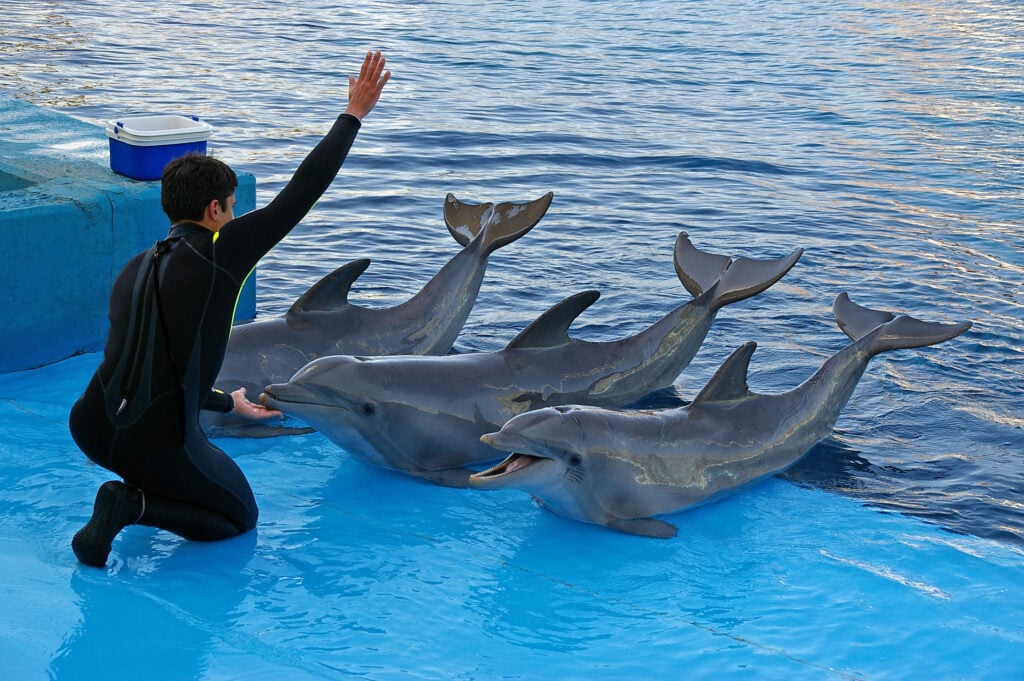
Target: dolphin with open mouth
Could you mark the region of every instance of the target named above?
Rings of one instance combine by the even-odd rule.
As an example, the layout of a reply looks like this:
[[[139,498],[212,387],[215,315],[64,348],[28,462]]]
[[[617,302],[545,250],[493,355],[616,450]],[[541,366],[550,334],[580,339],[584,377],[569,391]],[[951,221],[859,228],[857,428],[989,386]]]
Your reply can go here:
[[[365,308],[348,302],[350,287],[369,265],[369,259],[355,260],[327,275],[301,296],[284,316],[237,326],[233,328],[215,387],[228,393],[243,386],[249,395],[257,396],[267,384],[287,381],[298,369],[320,356],[345,354],[376,355],[442,355],[450,351],[476,300],[491,252],[524,236],[542,219],[554,196],[551,192],[536,200],[523,203],[466,203],[448,193],[444,206],[444,219],[450,233],[464,248],[443,266],[415,296],[391,308]],[[277,427],[237,415],[203,411],[201,422],[209,436],[266,436],[297,432],[294,428]]]
[[[831,431],[872,358],[883,351],[932,345],[954,338],[970,328],[971,323],[936,324],[857,306],[843,293],[832,306],[838,325],[855,341],[824,362],[812,376],[790,392],[777,395],[752,394],[747,385],[748,364],[756,345],[748,342],[728,358],[692,403],[680,408],[656,411],[619,411],[583,406],[561,406],[534,411],[510,419],[499,431],[481,436],[482,441],[500,450],[515,452],[495,467],[470,476],[470,486],[479,489],[515,488],[531,493],[543,507],[568,518],[598,524],[627,533],[660,538],[676,536],[677,527],[653,516],[675,512],[714,500],[791,467]]]
[[[793,267],[802,253],[801,248],[782,258],[766,260],[736,259],[702,252],[693,246],[685,232],[677,237],[673,258],[679,278],[695,298],[679,306],[644,331],[617,341],[591,342],[570,338],[567,330],[576,317],[599,297],[595,290],[570,296],[543,314],[500,351],[431,357],[417,356],[371,357],[335,356],[318,359],[301,369],[286,383],[268,386],[261,398],[265,405],[302,419],[363,462],[402,471],[439,484],[464,488],[472,471],[466,467],[498,459],[496,450],[480,442],[480,435],[498,430],[509,418],[531,410],[552,405],[578,403],[620,407],[653,390],[669,386],[697,353],[720,307],[751,297],[771,286]]]

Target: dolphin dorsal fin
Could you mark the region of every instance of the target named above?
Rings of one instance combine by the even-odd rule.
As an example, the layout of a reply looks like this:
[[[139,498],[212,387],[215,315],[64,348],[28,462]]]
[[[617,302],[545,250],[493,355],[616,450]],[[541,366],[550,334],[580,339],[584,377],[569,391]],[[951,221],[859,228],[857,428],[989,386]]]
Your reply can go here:
[[[747,381],[747,376],[751,357],[756,348],[756,343],[748,342],[733,352],[723,363],[691,404],[691,406],[713,402],[738,400],[751,395]]]
[[[516,349],[553,347],[570,342],[568,330],[574,320],[600,297],[600,293],[595,290],[588,290],[569,297],[554,305],[531,323],[507,345],[505,349]]]
[[[370,263],[370,259],[358,259],[342,266],[325,276],[310,288],[294,302],[287,314],[290,315],[313,311],[328,311],[337,309],[348,304],[348,295],[352,284],[367,268]]]

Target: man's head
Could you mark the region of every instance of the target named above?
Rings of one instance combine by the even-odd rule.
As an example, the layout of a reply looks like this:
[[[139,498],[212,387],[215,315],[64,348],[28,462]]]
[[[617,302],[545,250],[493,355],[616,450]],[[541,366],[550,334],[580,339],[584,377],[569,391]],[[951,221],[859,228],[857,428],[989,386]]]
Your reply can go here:
[[[211,208],[221,215],[232,215],[233,197],[238,185],[236,174],[228,165],[212,157],[193,152],[173,160],[167,164],[162,173],[161,201],[163,209],[172,223],[188,220],[201,223],[209,219],[206,209]],[[211,206],[216,201],[216,206]]]

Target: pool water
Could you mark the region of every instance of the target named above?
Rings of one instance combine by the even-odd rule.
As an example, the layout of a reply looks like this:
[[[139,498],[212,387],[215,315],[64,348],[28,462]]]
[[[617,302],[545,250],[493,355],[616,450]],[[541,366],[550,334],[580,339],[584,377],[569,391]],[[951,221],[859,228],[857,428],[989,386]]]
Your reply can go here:
[[[107,472],[87,463],[67,435],[67,412],[100,358],[89,354],[28,372],[0,375],[0,598],[0,655],[11,678],[750,678],[1014,679],[1023,677],[1024,489],[1024,115],[1024,10],[1012,0],[909,2],[595,2],[371,2],[346,8],[312,0],[300,10],[240,2],[153,3],[137,14],[116,3],[16,2],[6,4],[0,32],[0,78],[9,94],[98,124],[131,113],[194,113],[215,126],[209,150],[258,179],[258,205],[269,201],[344,105],[347,81],[365,49],[384,49],[396,74],[331,190],[258,270],[258,315],[279,315],[319,277],[355,257],[373,258],[351,295],[360,305],[393,305],[411,296],[457,249],[440,219],[445,192],[473,201],[527,200],[554,190],[552,209],[529,235],[492,255],[480,297],[455,347],[458,352],[498,350],[546,308],[570,293],[596,287],[603,295],[572,327],[578,338],[609,340],[636,333],[688,298],[671,267],[672,243],[682,230],[703,250],[765,258],[805,248],[800,264],[766,293],[722,310],[698,356],[672,388],[644,399],[643,406],[669,408],[689,401],[735,347],[756,340],[749,383],[758,393],[790,390],[848,342],[830,317],[831,301],[844,290],[858,303],[940,322],[973,321],[966,335],[934,347],[888,353],[874,359],[831,436],[790,472],[712,505],[670,517],[680,535],[670,542],[631,537],[545,513],[523,493],[444,490],[361,464],[318,434],[267,440],[218,439],[251,479],[262,514],[255,534],[207,546],[135,526],[117,539],[108,571],[78,567],[68,547]]]

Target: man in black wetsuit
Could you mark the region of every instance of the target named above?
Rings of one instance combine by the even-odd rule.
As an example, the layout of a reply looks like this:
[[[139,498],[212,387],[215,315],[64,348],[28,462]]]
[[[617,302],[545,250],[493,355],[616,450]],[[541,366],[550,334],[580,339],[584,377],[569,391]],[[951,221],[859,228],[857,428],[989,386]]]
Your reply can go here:
[[[212,390],[225,353],[236,301],[242,283],[261,257],[293,229],[334,180],[366,115],[373,109],[390,74],[379,51],[367,54],[358,77],[349,77],[348,106],[275,199],[266,206],[234,219],[236,175],[228,166],[210,157],[194,154],[169,162],[162,175],[162,207],[173,225],[167,240],[130,260],[114,283],[109,310],[110,330],[102,362],[70,414],[70,433],[88,458],[125,479],[103,483],[96,495],[92,518],[71,540],[75,555],[83,564],[104,567],[114,539],[126,525],[139,524],[161,528],[190,540],[209,541],[234,537],[255,528],[258,511],[249,483],[235,462],[207,439],[199,424],[199,409],[235,410],[255,419],[280,414],[249,401],[243,388],[229,395]]]

